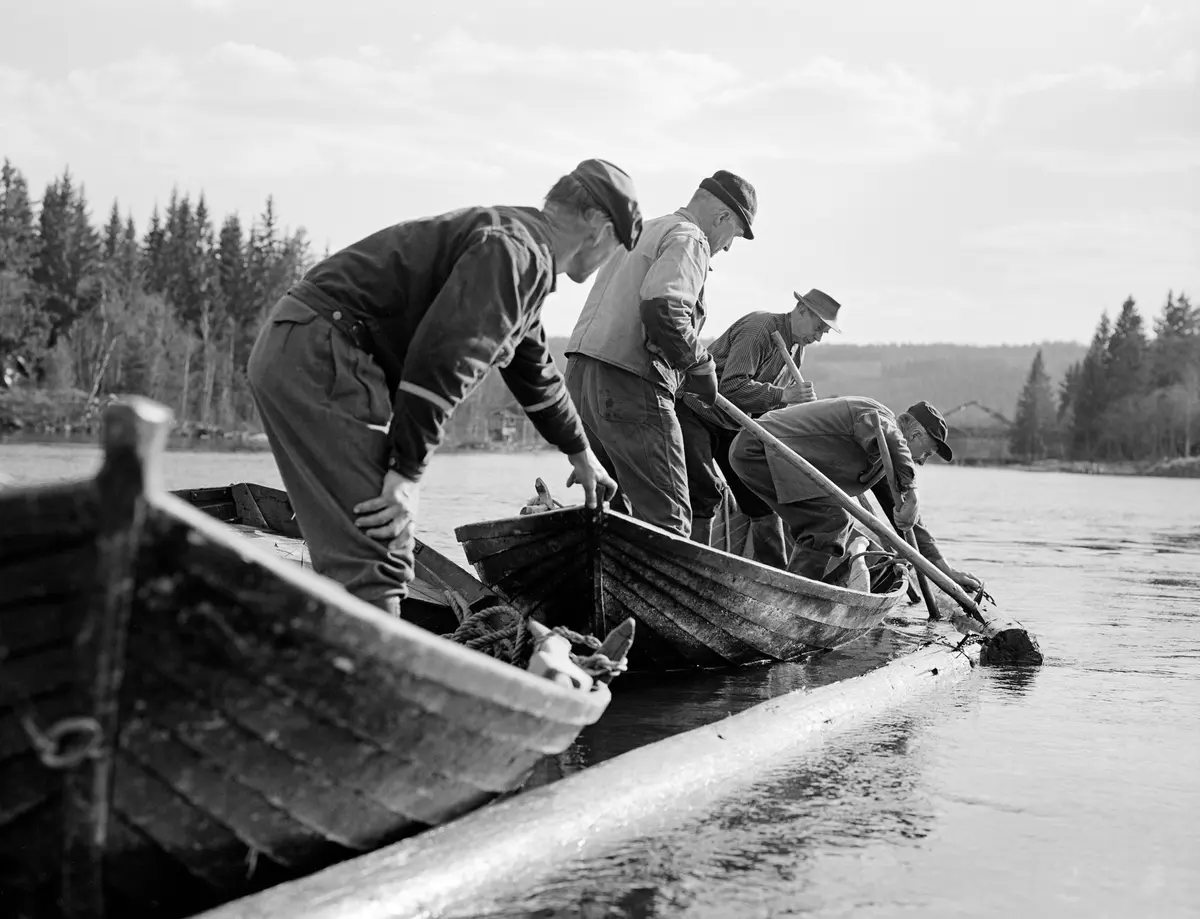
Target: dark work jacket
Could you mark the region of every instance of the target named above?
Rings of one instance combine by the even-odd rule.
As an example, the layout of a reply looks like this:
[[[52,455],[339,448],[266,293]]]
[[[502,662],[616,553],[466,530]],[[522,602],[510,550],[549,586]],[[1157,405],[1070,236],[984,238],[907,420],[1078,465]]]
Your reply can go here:
[[[548,228],[537,209],[499,206],[471,208],[397,224],[358,241],[315,265],[290,292],[329,320],[353,321],[356,339],[383,367],[394,402],[390,427],[391,467],[412,480],[420,477],[434,449],[441,443],[448,417],[494,366],[542,436],[567,454],[586,450],[586,435],[548,348],[539,315],[544,300],[555,288],[556,269]]]

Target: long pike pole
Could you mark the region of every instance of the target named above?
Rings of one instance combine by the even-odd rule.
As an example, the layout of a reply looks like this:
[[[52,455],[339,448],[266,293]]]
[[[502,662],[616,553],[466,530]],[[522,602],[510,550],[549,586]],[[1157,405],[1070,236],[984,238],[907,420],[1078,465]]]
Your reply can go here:
[[[960,632],[974,632],[984,636],[984,651],[980,660],[986,663],[1042,664],[1043,658],[1035,638],[1018,622],[998,622],[985,617],[976,602],[955,582],[902,539],[887,523],[862,508],[840,488],[810,463],[721,395],[717,394],[716,405],[736,420],[746,430],[777,451],[781,458],[809,477],[850,515],[916,568],[920,570],[958,603],[967,615],[952,614],[951,621]]]

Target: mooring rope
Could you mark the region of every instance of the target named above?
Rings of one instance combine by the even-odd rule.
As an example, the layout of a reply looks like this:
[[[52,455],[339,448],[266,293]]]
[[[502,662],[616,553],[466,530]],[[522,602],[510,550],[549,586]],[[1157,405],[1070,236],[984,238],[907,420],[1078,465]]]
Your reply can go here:
[[[458,628],[448,637],[455,642],[521,668],[526,668],[532,656],[551,635],[558,635],[578,647],[588,648],[591,654],[570,654],[570,661],[594,678],[612,676],[624,671],[626,661],[614,662],[601,652],[602,642],[594,636],[580,634],[561,625],[550,630],[550,634],[541,639],[535,639],[527,625],[529,617],[511,605],[500,603],[473,610],[463,597],[453,590],[444,590],[446,597],[460,621]],[[498,628],[491,623],[507,620],[508,624]]]

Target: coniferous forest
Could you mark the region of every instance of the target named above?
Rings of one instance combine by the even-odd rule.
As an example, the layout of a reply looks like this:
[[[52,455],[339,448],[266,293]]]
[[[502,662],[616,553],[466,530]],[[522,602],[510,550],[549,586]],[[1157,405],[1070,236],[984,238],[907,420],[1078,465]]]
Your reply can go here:
[[[1017,405],[1011,445],[1015,456],[1030,459],[1060,457],[1076,460],[1125,461],[1168,460],[1200,454],[1200,312],[1184,294],[1169,294],[1150,332],[1132,297],[1126,298],[1114,322],[1103,313],[1085,357],[1069,366],[1056,388],[1046,371],[1040,350],[1035,357]]]

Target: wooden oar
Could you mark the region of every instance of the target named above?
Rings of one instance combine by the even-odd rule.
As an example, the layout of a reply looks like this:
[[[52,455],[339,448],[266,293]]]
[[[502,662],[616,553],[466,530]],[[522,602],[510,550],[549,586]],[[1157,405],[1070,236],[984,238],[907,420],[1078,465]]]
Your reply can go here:
[[[951,621],[960,632],[976,632],[984,637],[984,645],[980,660],[985,663],[1007,663],[1041,665],[1043,658],[1036,640],[1025,628],[1015,621],[998,621],[985,616],[975,601],[955,582],[897,535],[888,523],[867,512],[819,470],[725,398],[718,393],[715,403],[745,429],[776,450],[782,459],[810,478],[851,516],[881,539],[898,554],[924,573],[959,604],[967,615],[952,613]]]
[[[876,412],[874,420],[877,441],[886,478],[892,494],[894,507],[898,509],[900,505],[900,495],[893,460],[889,450],[880,416]],[[916,573],[919,589],[927,608],[930,619],[937,620],[943,618],[935,600],[924,573],[917,567]],[[919,550],[912,527],[902,531],[897,528],[898,532],[914,550]]]

